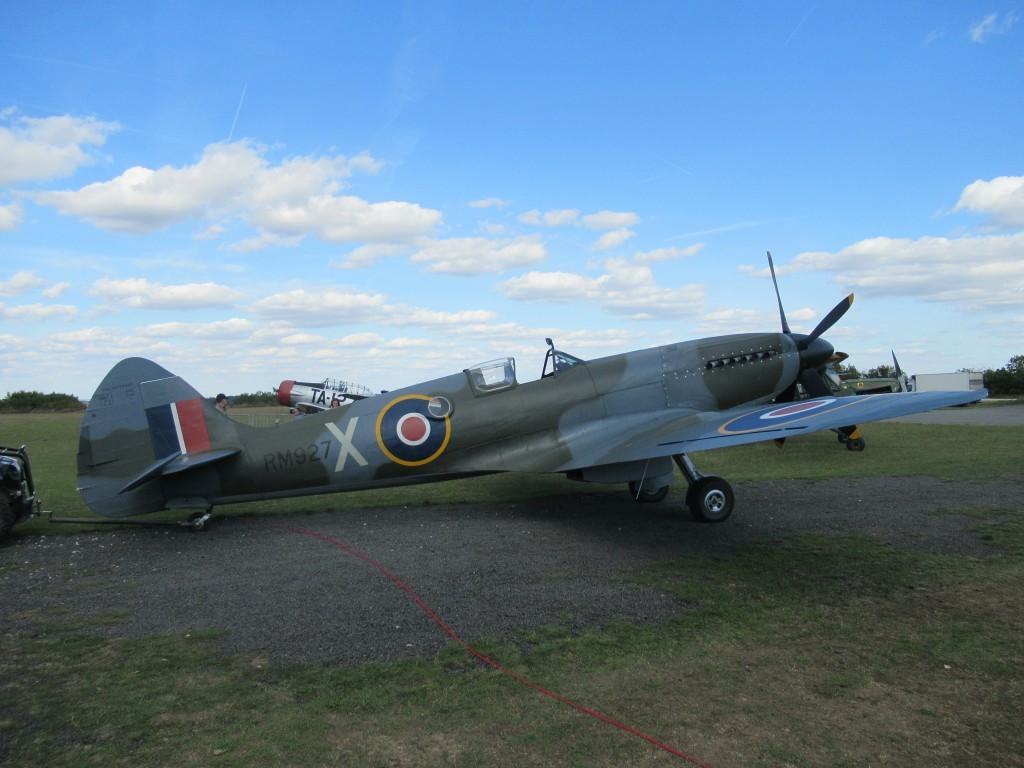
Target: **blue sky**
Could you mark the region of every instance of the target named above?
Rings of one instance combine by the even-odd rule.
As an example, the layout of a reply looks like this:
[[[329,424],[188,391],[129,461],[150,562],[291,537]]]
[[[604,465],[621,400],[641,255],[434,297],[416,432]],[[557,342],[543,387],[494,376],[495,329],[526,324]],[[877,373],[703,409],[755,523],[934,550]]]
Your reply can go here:
[[[826,336],[861,369],[888,362],[891,348],[910,374],[1003,366],[1024,344],[1024,2],[863,2],[429,3],[43,2],[3,4],[0,16],[0,393],[29,389],[90,395],[106,371],[123,356],[149,356],[208,394],[268,390],[284,379],[340,378],[387,390],[460,370],[482,360],[513,354],[523,381],[539,376],[546,335],[568,352],[587,358],[703,336],[780,327],[764,254],[773,251],[790,325],[806,332],[849,291],[855,306]]]

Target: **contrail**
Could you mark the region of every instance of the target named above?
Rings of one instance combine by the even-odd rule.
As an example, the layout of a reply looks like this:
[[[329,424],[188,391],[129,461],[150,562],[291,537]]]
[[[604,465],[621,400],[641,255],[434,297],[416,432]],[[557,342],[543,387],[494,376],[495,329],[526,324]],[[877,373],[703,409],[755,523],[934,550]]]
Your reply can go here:
[[[228,138],[229,144],[232,140],[234,131],[242,106],[247,88],[247,84],[245,83],[231,127]]]
[[[817,1],[803,17],[791,33],[784,43],[784,47],[786,47],[796,34],[802,25],[816,8],[820,4],[820,0]]]

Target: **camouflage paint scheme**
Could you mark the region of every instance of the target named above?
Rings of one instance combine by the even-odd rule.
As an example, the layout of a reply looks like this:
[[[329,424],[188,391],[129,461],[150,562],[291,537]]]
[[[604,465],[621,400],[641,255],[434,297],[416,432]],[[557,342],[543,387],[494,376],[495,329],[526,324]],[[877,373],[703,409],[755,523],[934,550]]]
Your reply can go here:
[[[639,500],[660,500],[674,479],[673,460],[681,468],[690,486],[687,501],[697,519],[720,522],[732,511],[732,493],[725,481],[700,475],[686,456],[687,452],[781,438],[976,401],[987,392],[898,393],[848,398],[822,397],[793,401],[796,380],[822,366],[835,351],[824,339],[785,332],[713,337],[584,361],[550,347],[541,379],[519,384],[511,357],[451,375],[361,400],[272,427],[248,427],[222,413],[184,381],[150,360],[131,357],[115,365],[99,386],[83,418],[78,458],[79,486],[87,505],[97,514],[119,518],[171,508],[205,509],[229,503],[428,482],[496,472],[565,473],[570,479],[627,484]],[[711,487],[719,495],[704,504],[701,495]]]

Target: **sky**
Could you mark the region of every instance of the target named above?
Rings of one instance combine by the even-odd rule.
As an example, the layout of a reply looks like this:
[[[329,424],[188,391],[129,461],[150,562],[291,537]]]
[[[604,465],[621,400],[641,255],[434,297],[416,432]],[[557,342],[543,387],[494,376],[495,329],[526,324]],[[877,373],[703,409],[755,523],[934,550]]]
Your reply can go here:
[[[891,349],[909,374],[1001,367],[1024,350],[1024,0],[715,2],[265,2],[34,2],[0,5],[0,395],[28,389],[89,397],[118,359],[143,356],[180,375],[207,396],[271,390],[283,380],[343,379],[378,390],[408,386],[499,357],[514,356],[522,382],[539,377],[548,336],[559,348],[586,359],[706,336],[781,329],[765,252],[774,254],[785,311],[793,330],[807,332],[850,291],[856,303],[825,336],[861,370],[891,362]]]

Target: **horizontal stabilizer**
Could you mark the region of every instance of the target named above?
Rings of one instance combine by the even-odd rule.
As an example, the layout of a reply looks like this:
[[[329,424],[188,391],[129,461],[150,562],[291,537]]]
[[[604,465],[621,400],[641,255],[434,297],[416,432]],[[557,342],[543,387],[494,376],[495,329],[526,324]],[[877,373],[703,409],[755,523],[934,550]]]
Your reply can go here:
[[[236,455],[241,452],[238,447],[228,449],[217,449],[196,453],[183,454],[179,452],[163,458],[156,462],[134,478],[117,493],[119,495],[133,490],[158,477],[180,473],[216,462]]]

